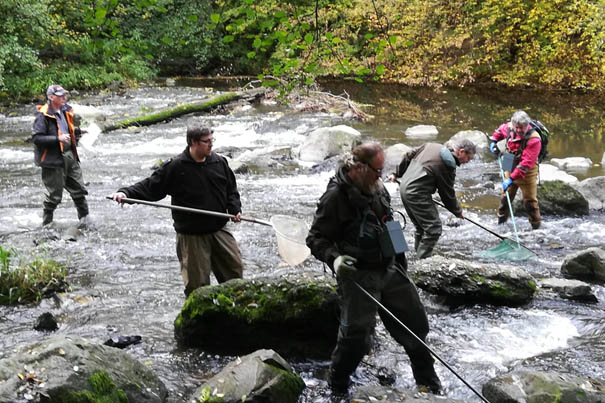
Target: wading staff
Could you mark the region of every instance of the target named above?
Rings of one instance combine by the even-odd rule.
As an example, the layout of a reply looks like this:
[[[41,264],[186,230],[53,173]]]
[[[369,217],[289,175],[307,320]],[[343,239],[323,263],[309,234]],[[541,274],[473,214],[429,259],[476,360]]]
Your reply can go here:
[[[418,341],[436,358],[448,369],[457,377],[480,398],[486,403],[490,403],[483,395],[474,388],[464,379],[449,365],[438,355],[421,339],[392,313],[373,296],[367,291],[356,281],[352,280],[357,287],[364,293],[385,312],[390,316],[398,323]]]
[[[124,197],[121,200],[121,202],[147,205],[156,207],[167,208],[173,210],[185,212],[228,218],[235,218],[236,216],[231,214],[199,209],[160,203]],[[255,223],[267,226],[273,226],[270,222],[258,219],[246,217],[240,217],[241,220]],[[106,199],[113,200],[112,196],[106,196]]]
[[[486,227],[471,219],[466,217],[462,217],[466,220],[482,229],[499,238],[502,240],[507,240],[518,243],[518,245],[526,249],[536,255],[538,254],[531,249],[524,245],[519,242],[507,237],[501,235],[493,231]],[[444,204],[437,200],[433,199],[433,202],[437,204],[442,207],[447,209]]]
[[[508,191],[508,189],[502,191],[505,193],[511,218],[516,239],[517,244],[520,245],[520,243],[517,231],[515,219],[511,201]],[[500,170],[502,181],[505,181],[506,178],[505,178],[502,164],[500,155],[498,155],[497,158]]]

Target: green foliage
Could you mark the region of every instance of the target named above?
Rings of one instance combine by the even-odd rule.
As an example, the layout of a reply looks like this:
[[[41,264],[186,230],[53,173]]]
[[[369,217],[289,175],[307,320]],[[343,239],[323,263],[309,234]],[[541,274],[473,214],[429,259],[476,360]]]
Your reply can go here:
[[[589,0],[489,0],[477,3],[466,0],[436,0],[403,2],[390,0],[321,2],[276,2],[269,0],[232,0],[220,2],[222,12],[211,15],[209,23],[222,31],[224,42],[245,45],[240,55],[262,61],[264,78],[270,75],[309,85],[318,76],[345,76],[360,81],[368,78],[393,80],[412,85],[465,85],[480,81],[491,81],[511,86],[525,86],[587,88],[605,89],[605,64],[603,60],[605,37],[605,4]],[[274,81],[267,84],[273,86],[278,83]]]
[[[64,87],[85,89],[102,87],[114,81],[136,81],[150,79],[156,73],[143,53],[144,45],[133,32],[127,37],[121,34],[127,27],[122,25],[128,16],[135,17],[141,14],[141,10],[154,4],[154,0],[128,2],[128,7],[115,0],[98,1],[93,9],[62,0],[52,2],[48,0],[8,0],[0,3],[0,24],[4,27],[0,37],[0,100],[28,100],[42,97],[47,86],[53,83],[61,83]]]
[[[58,82],[69,88],[101,88],[114,81],[135,82],[149,79],[158,73],[181,75],[218,74],[229,75],[244,74],[256,76],[265,86],[287,91],[296,86],[312,86],[318,77],[345,77],[361,82],[365,80],[395,81],[411,85],[435,86],[448,85],[464,86],[478,82],[492,82],[505,85],[605,90],[605,2],[594,0],[488,0],[478,2],[467,0],[413,0],[405,2],[394,0],[190,0],[96,0],[89,5],[63,0],[2,0],[0,7],[0,100],[27,100],[42,96],[47,85]]]
[[[15,251],[11,249],[6,249],[0,245],[0,304],[9,304],[37,302],[41,300],[43,296],[64,290],[66,286],[65,280],[67,272],[65,267],[51,259],[47,259],[39,257],[30,262],[20,262],[19,257]]]

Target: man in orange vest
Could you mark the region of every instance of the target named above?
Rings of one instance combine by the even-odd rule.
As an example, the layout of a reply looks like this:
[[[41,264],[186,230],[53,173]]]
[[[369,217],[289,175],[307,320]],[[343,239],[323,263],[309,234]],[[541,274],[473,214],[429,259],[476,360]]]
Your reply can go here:
[[[53,220],[53,213],[57,206],[61,202],[64,188],[70,193],[76,207],[81,228],[90,225],[88,204],[86,198],[87,192],[82,176],[77,149],[78,140],[84,132],[74,125],[74,115],[72,107],[66,104],[66,96],[68,92],[61,86],[56,84],[48,87],[47,92],[48,103],[38,106],[32,129],[35,163],[42,168],[42,181],[47,191],[43,205],[43,226],[51,224]]]

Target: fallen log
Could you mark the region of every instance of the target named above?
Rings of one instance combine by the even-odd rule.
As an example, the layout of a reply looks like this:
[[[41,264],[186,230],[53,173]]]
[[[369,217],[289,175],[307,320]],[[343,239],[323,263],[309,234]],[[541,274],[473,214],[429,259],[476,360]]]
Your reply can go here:
[[[149,126],[161,122],[165,122],[189,113],[204,112],[212,109],[220,105],[223,105],[240,99],[255,100],[265,95],[266,88],[256,88],[256,89],[244,91],[230,92],[218,95],[198,103],[185,104],[166,110],[143,116],[141,116],[125,120],[102,127],[102,132],[107,132],[122,128],[133,126]]]

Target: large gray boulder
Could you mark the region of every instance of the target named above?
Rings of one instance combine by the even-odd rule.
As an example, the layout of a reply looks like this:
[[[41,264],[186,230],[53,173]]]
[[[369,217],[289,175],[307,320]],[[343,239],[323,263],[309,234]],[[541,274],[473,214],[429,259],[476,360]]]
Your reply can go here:
[[[601,403],[605,401],[605,393],[602,389],[605,381],[591,378],[584,378],[562,373],[550,372],[541,372],[526,370],[519,370],[491,380],[482,387],[482,394],[491,403],[538,403],[545,402],[584,403]]]
[[[482,263],[446,258],[439,255],[418,261],[410,275],[417,286],[431,293],[446,297],[446,303],[453,305],[483,303],[495,305],[518,306],[530,301],[537,290],[536,282],[533,277],[522,269],[514,266],[490,263]]]
[[[399,143],[393,145],[389,147],[385,150],[385,171],[388,173],[394,172],[397,166],[400,164],[403,157],[406,153],[413,148],[403,144]]]
[[[488,138],[484,132],[477,130],[466,130],[464,131],[460,131],[450,138],[449,142],[451,143],[455,142],[459,140],[465,139],[469,140],[474,143],[478,151],[488,149],[489,145]]]
[[[19,349],[12,357],[0,360],[0,402],[13,402],[29,400],[51,403],[101,401],[140,403],[160,403],[166,401],[167,391],[164,385],[152,371],[122,350],[98,344],[78,336],[63,336],[57,335]],[[86,400],[86,396],[100,400]]]
[[[573,253],[565,257],[561,267],[561,272],[565,277],[589,281],[605,282],[605,250],[597,247],[592,247],[585,250]]]
[[[273,349],[283,356],[296,356],[328,358],[336,343],[339,313],[338,297],[333,285],[313,281],[303,280],[296,281],[283,279],[252,280],[234,279],[216,286],[201,287],[190,294],[175,322],[175,335],[181,344],[199,347],[206,351],[227,355],[247,354],[259,349]]]
[[[259,350],[248,355],[238,358],[229,364],[219,373],[207,381],[195,392],[190,401],[205,402],[239,403],[243,402],[256,403],[296,403],[305,385],[303,380],[284,359],[272,350]]]
[[[589,204],[582,194],[575,189],[569,184],[562,181],[550,181],[548,182],[542,182],[537,191],[537,196],[541,215],[572,216],[584,216],[589,214]],[[527,213],[522,205],[520,191],[518,196],[513,203],[516,215],[526,216]]]
[[[298,156],[301,161],[318,163],[330,157],[341,154],[344,152],[349,151],[360,142],[361,133],[355,129],[345,125],[340,125],[334,127],[317,129],[310,133],[307,139],[300,147],[298,151]]]
[[[605,210],[605,176],[600,176],[586,179],[572,185],[576,190],[582,194],[589,204],[589,208],[593,210]]]

